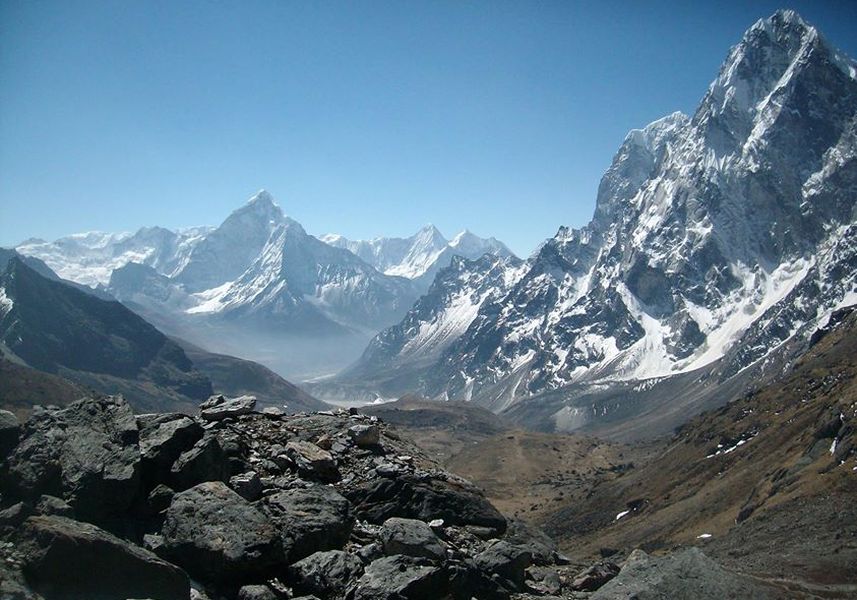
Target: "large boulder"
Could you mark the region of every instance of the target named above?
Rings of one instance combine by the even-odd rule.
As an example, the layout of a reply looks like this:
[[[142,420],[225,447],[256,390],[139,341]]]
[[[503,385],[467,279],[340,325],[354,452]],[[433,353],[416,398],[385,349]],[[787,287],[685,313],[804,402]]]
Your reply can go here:
[[[155,414],[137,415],[137,421],[140,433],[139,443],[144,473],[144,477],[154,483],[164,483],[171,467],[181,454],[191,448],[203,435],[203,429],[198,423],[186,415],[175,413]]]
[[[264,507],[280,534],[283,550],[290,563],[299,560],[315,552],[342,548],[349,538],[354,522],[349,502],[329,486],[314,485],[308,488],[291,489],[274,494],[264,499]]]
[[[192,575],[206,581],[240,582],[269,573],[273,567],[282,562],[283,556],[278,533],[270,519],[251,504],[221,482],[205,482],[175,495],[167,511],[162,531],[164,556],[185,568]]]
[[[298,593],[307,594],[313,594],[323,598],[334,597],[343,593],[350,582],[357,579],[363,571],[363,563],[357,556],[338,550],[333,550],[324,552],[317,552],[297,562],[290,567],[289,574],[290,582]]]
[[[385,521],[380,531],[380,537],[384,551],[388,555],[402,554],[414,557],[422,557],[437,560],[442,560],[446,558],[446,547],[425,522],[414,519],[409,519],[394,517]]]
[[[526,547],[519,546],[503,541],[499,541],[477,555],[474,559],[475,564],[483,572],[498,576],[511,585],[511,589],[520,591],[524,589],[526,569],[530,567],[532,560],[532,555]]]
[[[780,596],[753,580],[727,571],[697,548],[690,548],[660,557],[652,557],[636,549],[623,566],[619,574],[601,587],[591,596],[590,600],[623,600],[633,598],[639,600],[658,600],[665,598],[703,600],[718,600],[726,598],[752,598],[761,600]]]
[[[358,448],[372,448],[377,447],[380,443],[380,430],[377,425],[365,424],[357,424],[348,428],[348,435]]]
[[[17,551],[23,558],[23,569],[29,584],[48,600],[155,598],[162,600],[188,600],[190,589],[188,577],[180,568],[91,524],[83,523],[59,516],[34,516],[26,520],[21,531]]]
[[[206,435],[188,450],[182,453],[171,467],[170,480],[174,489],[179,490],[184,490],[206,481],[227,481],[230,475],[228,461],[219,441],[215,435]]]
[[[375,560],[367,568],[358,582],[354,595],[354,600],[423,600],[431,598],[444,598],[447,593],[448,580],[444,571],[427,559],[396,555]]]
[[[571,585],[571,589],[578,591],[594,591],[600,588],[620,572],[620,568],[615,563],[608,561],[600,561],[581,572],[576,576]]]
[[[288,443],[286,447],[286,455],[294,462],[302,476],[327,483],[333,483],[341,480],[341,475],[337,467],[335,460],[330,452],[321,448],[312,442],[302,441],[294,441]]]
[[[120,396],[82,399],[61,410],[44,410],[35,412],[24,426],[20,442],[7,458],[8,472],[5,488],[18,497],[33,500],[44,494],[61,497],[73,507],[77,516],[87,521],[100,522],[128,509],[137,496],[140,480],[140,454],[136,421],[130,407]]]
[[[354,504],[357,517],[379,525],[391,517],[413,518],[428,522],[438,518],[448,524],[464,526],[471,525],[490,528],[498,535],[506,530],[506,520],[488,500],[474,488],[458,482],[420,479],[414,476],[407,475],[389,479],[374,479],[349,489],[346,494]]]

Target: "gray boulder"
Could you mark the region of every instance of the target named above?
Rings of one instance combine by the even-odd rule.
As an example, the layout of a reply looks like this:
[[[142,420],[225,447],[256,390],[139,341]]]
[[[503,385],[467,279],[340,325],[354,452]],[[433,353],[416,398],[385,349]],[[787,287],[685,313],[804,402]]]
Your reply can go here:
[[[262,481],[255,471],[247,472],[232,476],[229,480],[229,486],[240,495],[251,502],[260,499],[263,489]]]
[[[363,570],[363,563],[357,556],[338,550],[333,550],[324,552],[317,552],[299,561],[291,566],[289,570],[289,579],[297,592],[305,594],[314,594],[323,598],[333,597],[344,592],[348,584],[360,576]]]
[[[288,442],[285,450],[286,455],[294,462],[302,476],[327,483],[334,483],[342,478],[332,454],[311,442],[301,441]]]
[[[267,585],[261,585],[255,584],[253,585],[245,585],[240,588],[237,595],[237,600],[278,600],[279,597]]]
[[[308,488],[286,490],[267,497],[263,500],[263,506],[280,535],[283,550],[289,562],[297,561],[315,552],[342,548],[349,538],[354,522],[349,502],[330,487],[321,485],[314,485]]]
[[[375,425],[358,424],[348,428],[348,435],[357,446],[361,448],[368,448],[377,447],[380,442],[380,429]]]
[[[246,395],[230,399],[220,395],[211,397],[211,398],[199,406],[201,410],[200,414],[201,418],[208,421],[218,421],[226,418],[238,416],[251,413],[255,407],[256,403],[255,396]]]
[[[525,573],[532,563],[532,554],[526,547],[514,545],[504,541],[499,541],[475,556],[474,561],[478,568],[486,573],[497,575],[511,584],[514,590],[523,590],[525,583]]]
[[[171,467],[170,476],[173,488],[177,490],[184,490],[206,481],[225,481],[228,477],[228,465],[226,457],[218,439],[213,435],[206,435],[200,440],[194,444],[192,448],[182,453]]]
[[[189,573],[205,581],[236,582],[246,581],[254,577],[266,575],[283,557],[277,530],[267,516],[221,482],[206,482],[176,494],[167,510],[162,532],[164,556],[187,569]]]
[[[93,525],[58,516],[35,516],[26,520],[21,532],[18,552],[23,556],[24,572],[30,585],[46,598],[78,599],[157,598],[161,600],[186,600],[191,592],[187,575],[178,567]]]
[[[34,413],[24,426],[19,443],[7,459],[8,470],[4,487],[16,496],[34,501],[43,494],[61,497],[71,505],[79,518],[98,523],[126,510],[136,498],[140,482],[140,456],[136,421],[130,407],[120,396],[82,399],[61,410],[45,410]]]
[[[385,554],[390,555],[402,554],[414,557],[422,557],[437,560],[443,560],[446,556],[446,547],[425,522],[413,519],[393,517],[383,523],[380,533],[380,538]]]
[[[387,478],[370,480],[349,489],[346,493],[354,504],[357,517],[379,525],[391,517],[413,518],[428,522],[437,519],[443,519],[446,524],[463,526],[472,525],[490,528],[495,537],[506,531],[506,520],[499,512],[478,490],[462,482],[426,480],[408,474],[391,479]]]
[[[578,591],[593,591],[597,590],[621,572],[619,566],[612,562],[606,561],[601,561],[591,566],[576,576],[571,585],[571,589]]]
[[[444,598],[447,593],[447,579],[443,570],[426,559],[399,555],[377,559],[369,565],[358,582],[354,595],[354,600],[424,600],[432,598]]]
[[[681,600],[719,600],[727,598],[752,598],[760,600],[779,596],[754,580],[727,571],[697,548],[690,548],[660,557],[651,557],[638,549],[633,552],[617,576],[605,584],[591,596],[591,600],[654,600],[668,599]]]
[[[163,482],[172,465],[182,453],[190,449],[203,435],[203,429],[199,424],[188,416],[176,413],[170,414],[149,414],[137,416],[137,422],[140,432],[140,439],[139,443],[144,472],[148,479],[152,481]]]

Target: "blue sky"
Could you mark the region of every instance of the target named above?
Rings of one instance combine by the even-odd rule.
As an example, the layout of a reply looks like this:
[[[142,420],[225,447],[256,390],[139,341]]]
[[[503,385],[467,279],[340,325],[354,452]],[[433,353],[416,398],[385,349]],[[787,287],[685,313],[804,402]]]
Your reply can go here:
[[[12,245],[28,237],[54,238],[83,230],[133,230],[146,224],[173,227],[218,223],[259,188],[271,190],[285,211],[313,233],[337,232],[353,238],[409,234],[430,221],[448,236],[463,228],[498,237],[524,256],[561,225],[581,226],[591,218],[598,181],[627,131],[676,110],[692,113],[729,49],[753,22],[784,5],[774,2],[662,3],[539,1],[326,2],[26,1],[0,1],[0,245]],[[789,3],[851,57],[857,56],[857,1]]]

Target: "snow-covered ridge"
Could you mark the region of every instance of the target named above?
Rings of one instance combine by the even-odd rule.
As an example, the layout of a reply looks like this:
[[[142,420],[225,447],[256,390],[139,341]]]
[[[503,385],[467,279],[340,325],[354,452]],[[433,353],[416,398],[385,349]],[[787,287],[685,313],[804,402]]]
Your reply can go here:
[[[482,238],[467,230],[460,232],[451,240],[447,240],[434,225],[428,224],[409,238],[388,238],[380,237],[369,240],[350,240],[338,234],[328,234],[318,237],[323,241],[334,246],[347,249],[385,274],[420,281],[426,289],[440,269],[449,265],[453,255],[475,260],[485,254],[492,254],[503,257],[513,256],[512,252],[501,242],[492,237]]]
[[[542,244],[503,293],[482,303],[473,317],[472,288],[463,277],[460,288],[450,287],[440,304],[418,321],[400,324],[399,353],[377,367],[382,370],[442,330],[435,327],[438,314],[466,315],[467,330],[450,329],[442,356],[424,371],[423,393],[439,398],[472,399],[497,410],[551,390],[635,385],[634,381],[658,381],[726,361],[723,373],[736,374],[795,336],[811,333],[837,307],[857,295],[857,243],[854,239],[857,209],[857,81],[841,68],[843,57],[830,47],[816,30],[791,11],[781,11],[753,26],[731,51],[692,118],[676,112],[628,134],[600,183],[593,221],[580,230],[561,227],[556,236]],[[577,422],[576,407],[561,418]]]

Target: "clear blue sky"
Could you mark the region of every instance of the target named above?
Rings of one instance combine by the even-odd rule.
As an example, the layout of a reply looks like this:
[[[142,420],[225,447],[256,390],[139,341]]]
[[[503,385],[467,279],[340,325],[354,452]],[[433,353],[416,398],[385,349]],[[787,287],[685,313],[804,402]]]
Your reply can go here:
[[[774,2],[591,2],[545,1],[237,2],[57,0],[53,2],[2,0],[0,4],[0,245],[10,245],[32,236],[50,239],[82,230],[133,230],[143,225],[183,226],[218,223],[260,187],[272,192],[286,211],[313,233],[338,232],[353,238],[408,234],[430,221],[450,236],[462,228],[499,237],[524,256],[562,224],[580,226],[591,218],[598,181],[627,131],[675,110],[693,112],[729,49],[755,20],[784,5]],[[857,1],[788,3],[851,56],[857,56]]]

